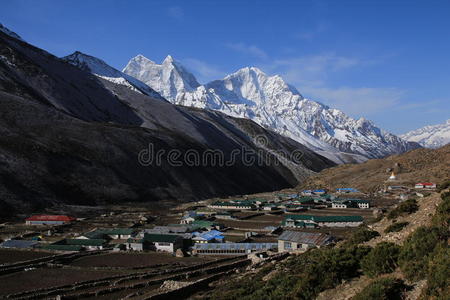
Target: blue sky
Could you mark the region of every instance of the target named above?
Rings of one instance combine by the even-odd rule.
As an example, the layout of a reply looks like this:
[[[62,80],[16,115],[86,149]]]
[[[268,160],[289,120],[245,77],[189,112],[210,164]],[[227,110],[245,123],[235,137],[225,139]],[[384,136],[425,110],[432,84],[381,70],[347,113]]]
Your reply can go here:
[[[66,55],[78,50],[101,58],[114,67],[122,69],[131,57],[140,54],[160,63],[168,53],[182,62],[203,82],[220,78],[245,66],[257,66],[269,74],[279,74],[298,89],[304,96],[340,109],[353,117],[363,116],[372,120],[381,127],[398,134],[426,125],[440,123],[450,118],[450,1],[383,1],[247,1],[243,0],[163,1],[86,1],[2,0],[0,22],[23,37],[27,41],[58,56]]]

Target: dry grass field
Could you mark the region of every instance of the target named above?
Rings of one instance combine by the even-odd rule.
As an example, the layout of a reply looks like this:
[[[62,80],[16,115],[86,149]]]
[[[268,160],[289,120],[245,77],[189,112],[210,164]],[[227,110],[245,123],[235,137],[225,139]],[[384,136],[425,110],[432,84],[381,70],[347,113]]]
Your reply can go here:
[[[189,257],[181,258],[175,257],[170,254],[153,252],[145,252],[143,253],[111,253],[80,258],[72,262],[70,265],[82,267],[117,267],[122,268],[145,267],[150,267],[163,264],[168,264],[187,265],[198,264],[212,259],[210,258]]]
[[[46,252],[42,252],[23,250],[4,249],[0,249],[0,264],[5,264],[12,263],[29,260],[45,257],[53,255],[53,253]]]
[[[39,269],[14,273],[2,276],[0,280],[0,295],[4,295],[26,291],[37,290],[37,289],[63,285],[70,284],[77,282],[103,278],[120,274],[125,274],[120,271],[108,271],[78,270],[54,268],[41,268]]]

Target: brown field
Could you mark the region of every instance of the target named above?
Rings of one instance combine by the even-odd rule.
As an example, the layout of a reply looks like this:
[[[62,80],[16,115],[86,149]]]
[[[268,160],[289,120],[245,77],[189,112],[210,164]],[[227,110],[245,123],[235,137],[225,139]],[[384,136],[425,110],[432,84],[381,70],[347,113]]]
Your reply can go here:
[[[114,253],[90,256],[78,259],[72,262],[70,265],[82,267],[119,267],[123,268],[144,267],[149,267],[162,264],[174,264],[189,265],[201,263],[211,259],[206,258],[190,257],[178,258],[170,254],[153,252],[145,252],[143,253]]]
[[[64,285],[82,281],[98,279],[121,274],[125,274],[120,271],[97,271],[85,270],[81,271],[79,270],[63,269],[42,268],[24,272],[19,272],[2,276],[0,278],[0,295],[4,295],[43,288]]]
[[[12,263],[29,260],[40,258],[53,255],[53,253],[45,252],[41,252],[25,250],[2,249],[1,249],[0,250],[0,264]]]
[[[284,219],[284,215],[282,212],[281,214],[275,215],[268,214],[266,215],[257,216],[250,219],[248,220],[255,221],[268,222],[275,223],[280,222]]]
[[[266,223],[255,221],[248,221],[242,222],[244,221],[226,220],[220,220],[222,221],[221,223],[228,227],[236,228],[253,229],[262,229],[267,226],[279,225],[279,222],[272,222]]]

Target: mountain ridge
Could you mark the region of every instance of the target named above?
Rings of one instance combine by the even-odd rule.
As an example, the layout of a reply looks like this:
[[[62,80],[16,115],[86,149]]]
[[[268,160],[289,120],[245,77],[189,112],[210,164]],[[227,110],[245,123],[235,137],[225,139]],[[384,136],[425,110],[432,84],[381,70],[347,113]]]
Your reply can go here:
[[[75,51],[75,52],[69,55],[62,58],[65,61],[81,69],[89,72],[100,77],[116,83],[127,86],[133,90],[141,93],[156,99],[165,100],[159,93],[154,90],[144,83],[135,78],[128,75],[112,67],[102,60],[93,56],[83,53],[79,51]]]
[[[450,119],[444,123],[433,125],[429,125],[406,133],[401,135],[400,136],[406,140],[416,142],[420,144],[424,147],[431,148],[438,148],[450,143]]]
[[[316,151],[328,152],[335,161],[339,162],[339,158],[328,146],[349,154],[356,154],[368,158],[376,158],[407,151],[420,147],[418,144],[404,141],[398,137],[377,127],[371,122],[363,118],[356,120],[349,117],[342,112],[315,101],[303,97],[298,90],[287,83],[278,75],[269,76],[256,67],[244,67],[220,80],[215,80],[202,85],[185,87],[180,85],[170,93],[164,94],[168,101],[180,105],[218,110],[233,116],[248,118],[265,127],[315,148]],[[155,89],[167,90],[167,86],[173,86],[172,80],[176,82],[184,82],[183,75],[188,73],[190,79],[193,75],[187,71],[174,74],[174,77],[148,77],[155,68],[159,70],[180,68],[181,64],[177,62],[175,66],[169,66],[166,60],[160,65],[153,62],[149,64],[139,64],[136,58],[132,58],[122,72],[139,79]],[[175,61],[171,56],[171,62]]]
[[[131,202],[184,201],[272,190],[293,186],[310,174],[335,164],[295,141],[265,129],[250,120],[237,119],[216,111],[178,106],[150,97],[127,86],[92,74],[39,48],[0,32],[0,144],[0,217],[11,217],[13,213],[36,211],[55,204],[71,204],[92,205]],[[182,155],[193,150],[200,155],[213,149],[221,152],[226,162],[236,150],[249,149],[253,158],[269,156],[271,160],[266,164],[246,164],[238,159],[234,165],[224,167],[219,164],[175,166],[167,159],[147,166],[141,163],[138,156],[144,149],[148,149],[150,144],[158,151],[168,152],[175,149]],[[276,154],[277,149],[289,153],[297,149],[303,152],[299,159],[286,159]],[[267,144],[261,146],[254,140],[257,135],[266,136]]]

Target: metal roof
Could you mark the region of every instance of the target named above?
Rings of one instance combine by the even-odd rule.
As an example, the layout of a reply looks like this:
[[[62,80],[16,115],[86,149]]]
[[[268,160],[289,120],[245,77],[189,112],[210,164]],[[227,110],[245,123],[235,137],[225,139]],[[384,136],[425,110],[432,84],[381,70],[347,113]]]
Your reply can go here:
[[[153,242],[162,242],[173,243],[182,238],[183,237],[177,236],[179,235],[161,234],[149,234],[145,233],[143,239],[144,241]]]
[[[193,231],[197,230],[201,228],[199,225],[191,224],[187,224],[183,225],[179,224],[170,224],[172,225],[162,226],[155,226],[152,230],[152,231],[162,233],[184,233]]]
[[[26,219],[26,221],[61,221],[68,222],[76,220],[75,218],[69,216],[63,215],[35,215]]]
[[[91,246],[101,246],[107,244],[107,240],[103,239],[66,239],[53,243],[55,245],[72,245]]]
[[[189,233],[170,233],[165,231],[161,231],[153,229],[146,229],[140,233],[139,236],[143,237],[145,233],[146,234],[158,234],[173,235],[180,236],[184,238],[184,239],[188,239],[192,238],[193,234],[194,233],[187,232]]]
[[[362,222],[364,217],[360,216],[326,216],[304,215],[286,215],[284,220],[308,220],[316,222]]]
[[[264,250],[277,249],[278,247],[278,243],[207,243],[203,244],[195,244],[192,249],[199,250],[218,250],[222,251],[227,250],[247,250],[260,251]]]
[[[279,236],[279,240],[294,242],[304,244],[308,244],[312,245],[319,246],[325,245],[332,241],[333,237],[329,235],[322,233],[299,232],[297,231],[285,231]]]
[[[219,231],[215,230],[210,230],[212,231],[205,232],[199,233],[201,232],[195,232],[192,234],[198,238],[207,240],[220,239],[224,239],[223,233]]]
[[[0,244],[0,248],[26,248],[33,247],[39,244],[37,241],[21,240],[7,240]]]

